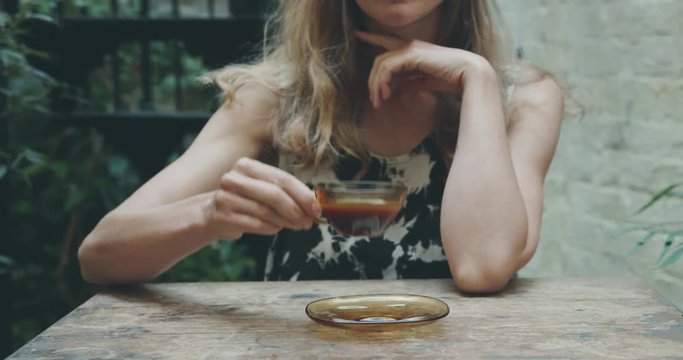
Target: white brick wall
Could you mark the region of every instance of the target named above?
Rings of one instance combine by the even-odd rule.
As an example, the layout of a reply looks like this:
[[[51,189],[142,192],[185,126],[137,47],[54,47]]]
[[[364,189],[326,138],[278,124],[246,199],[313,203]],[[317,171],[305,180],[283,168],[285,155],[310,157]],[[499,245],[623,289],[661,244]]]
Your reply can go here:
[[[683,260],[663,270],[654,270],[664,239],[663,235],[656,237],[641,251],[629,253],[642,233],[620,234],[633,221],[657,222],[680,221],[678,228],[683,228],[683,199],[671,199],[634,218],[632,214],[649,199],[654,192],[670,184],[683,181],[683,0],[497,0],[516,45],[523,48],[525,57],[555,75],[579,105],[586,109],[582,119],[568,117],[565,121],[557,154],[546,183],[545,206],[541,245],[536,256],[522,273],[528,276],[545,276],[634,273],[642,275],[680,307],[683,307]]]

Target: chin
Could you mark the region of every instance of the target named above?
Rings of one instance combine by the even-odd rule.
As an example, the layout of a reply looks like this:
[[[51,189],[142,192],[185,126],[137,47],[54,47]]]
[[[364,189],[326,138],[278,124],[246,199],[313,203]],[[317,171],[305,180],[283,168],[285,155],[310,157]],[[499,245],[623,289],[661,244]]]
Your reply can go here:
[[[388,27],[403,27],[415,23],[428,15],[438,8],[443,0],[356,0],[357,4],[365,14],[381,25]]]
[[[388,27],[395,28],[400,27],[404,27],[412,24],[419,20],[419,18],[416,18],[414,13],[408,12],[403,12],[398,11],[389,13],[388,12],[374,18],[375,21],[381,25]]]

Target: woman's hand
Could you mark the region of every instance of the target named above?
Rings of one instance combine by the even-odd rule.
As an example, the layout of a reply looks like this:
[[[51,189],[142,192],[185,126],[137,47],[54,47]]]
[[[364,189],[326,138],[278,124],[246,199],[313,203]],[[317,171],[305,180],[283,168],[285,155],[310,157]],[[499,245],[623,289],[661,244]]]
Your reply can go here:
[[[375,58],[368,82],[370,97],[373,106],[377,108],[385,101],[391,97],[392,93],[396,88],[407,89],[414,91],[449,92],[462,93],[468,76],[475,73],[492,75],[495,80],[495,72],[489,62],[484,58],[474,53],[459,49],[445,47],[418,40],[407,40],[390,36],[360,31],[356,31],[356,37],[362,41],[382,48],[387,50]]]
[[[274,235],[285,227],[300,230],[311,228],[314,218],[320,214],[320,207],[312,190],[292,175],[282,170],[249,158],[240,158],[231,171],[221,177],[219,187],[213,194],[212,200],[206,212],[206,225],[210,232],[210,236],[215,239],[237,239],[245,233],[264,235]]]

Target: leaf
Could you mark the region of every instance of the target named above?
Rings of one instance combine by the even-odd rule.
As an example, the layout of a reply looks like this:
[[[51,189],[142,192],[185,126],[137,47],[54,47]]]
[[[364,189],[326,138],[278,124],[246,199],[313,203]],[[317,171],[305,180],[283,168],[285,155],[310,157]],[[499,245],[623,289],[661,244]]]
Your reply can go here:
[[[45,163],[40,163],[36,164],[31,164],[22,168],[18,169],[22,174],[30,178],[34,178],[37,175],[47,170],[49,170],[49,166],[48,165],[47,167]]]
[[[660,262],[668,252],[670,250],[672,243],[672,242],[668,240],[668,237],[667,240],[664,245],[661,253],[657,260],[657,262]]]
[[[27,16],[26,15],[26,20],[37,20],[37,21],[52,25],[59,26],[59,23],[53,18],[49,16],[41,14],[40,14],[33,13]]]
[[[14,264],[14,261],[10,258],[6,256],[0,255],[0,265],[5,266],[10,266]]]
[[[683,254],[683,247],[680,247],[675,251],[656,268],[657,269],[661,269],[663,268],[671,265],[680,259]]]
[[[657,235],[657,232],[651,231],[649,231],[646,235],[639,240],[635,246],[631,251],[632,254],[634,252],[643,246],[647,244],[647,242],[648,242]]]
[[[44,155],[31,149],[25,149],[23,153],[24,158],[28,161],[34,164],[40,164],[44,163],[45,159]]]
[[[25,58],[30,57],[37,57],[43,59],[49,59],[50,55],[50,53],[42,50],[38,50],[27,46],[19,43],[15,50],[22,54]]]
[[[48,107],[43,105],[38,104],[34,104],[32,110],[40,114],[49,114],[51,111]]]
[[[128,167],[128,162],[125,158],[121,157],[113,157],[109,162],[108,166],[108,170],[111,175],[116,177],[120,177],[124,175]]]
[[[670,249],[675,239],[678,235],[683,234],[683,229],[675,231],[673,231],[669,233],[666,239],[662,252],[656,262],[660,262],[668,252]]]
[[[33,75],[41,80],[50,86],[54,86],[58,83],[57,82],[53,77],[46,73],[40,70],[33,68],[31,71]]]
[[[8,169],[6,165],[0,165],[0,179],[3,179],[6,174]]]
[[[617,232],[610,236],[620,237],[635,232],[635,231],[646,230],[642,225],[634,225],[636,226],[631,226],[625,229],[621,230]]]
[[[24,55],[16,51],[8,49],[2,49],[0,52],[0,59],[6,66],[13,65],[23,65],[28,63]]]
[[[5,27],[7,23],[8,23],[10,18],[9,18],[8,14],[2,11],[0,11],[0,27]]]
[[[676,188],[682,185],[683,185],[683,183],[677,183],[669,186],[659,192],[653,196],[649,202],[636,211],[636,215],[642,213],[653,205],[657,202],[662,198],[668,195],[673,192]]]

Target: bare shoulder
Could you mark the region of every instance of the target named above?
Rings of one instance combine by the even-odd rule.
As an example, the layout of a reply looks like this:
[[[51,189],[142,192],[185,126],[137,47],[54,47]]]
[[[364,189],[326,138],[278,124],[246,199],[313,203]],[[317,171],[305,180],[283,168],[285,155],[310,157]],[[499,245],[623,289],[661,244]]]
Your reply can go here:
[[[199,142],[233,138],[237,136],[259,142],[266,142],[272,137],[270,133],[270,123],[279,104],[279,97],[274,91],[256,82],[248,82],[238,88],[230,98],[224,101],[209,120],[197,139]]]
[[[529,114],[537,114],[549,121],[553,121],[557,122],[561,121],[564,110],[564,91],[555,78],[549,73],[525,64],[518,64],[512,71],[511,80],[514,87],[514,91],[510,100],[511,114],[512,122],[523,121],[527,118]]]
[[[227,100],[223,103],[223,107],[227,107],[228,109],[237,108],[247,112],[251,115],[258,117],[269,116],[271,111],[278,105],[279,97],[275,92],[266,86],[255,81],[251,81],[242,85],[236,90],[232,101]]]

